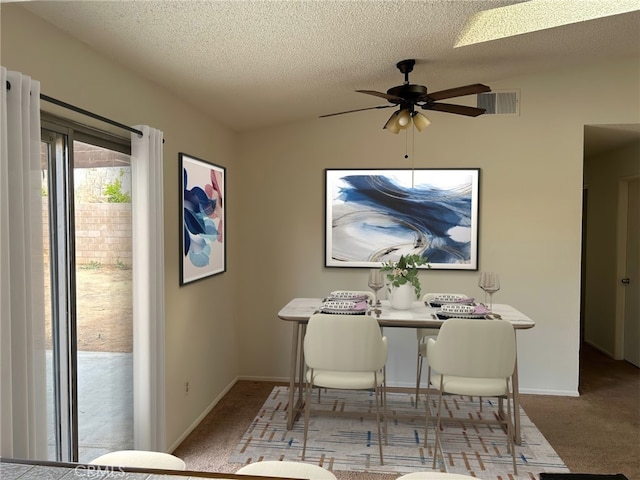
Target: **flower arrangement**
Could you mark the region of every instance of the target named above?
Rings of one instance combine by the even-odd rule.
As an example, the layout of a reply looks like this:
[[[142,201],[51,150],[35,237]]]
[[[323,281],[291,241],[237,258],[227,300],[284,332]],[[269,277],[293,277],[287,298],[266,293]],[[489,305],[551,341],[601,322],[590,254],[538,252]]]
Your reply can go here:
[[[416,296],[420,297],[421,287],[418,275],[418,266],[425,265],[429,268],[428,259],[417,254],[400,255],[399,260],[395,261],[383,262],[381,269],[384,273],[389,283],[389,288],[394,287],[398,287],[409,282],[414,288]]]

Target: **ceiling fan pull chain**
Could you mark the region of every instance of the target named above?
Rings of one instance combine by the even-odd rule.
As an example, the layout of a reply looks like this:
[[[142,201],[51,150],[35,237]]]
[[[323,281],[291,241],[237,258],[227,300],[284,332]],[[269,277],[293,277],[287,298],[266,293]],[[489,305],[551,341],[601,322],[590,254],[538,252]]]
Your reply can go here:
[[[414,188],[415,186],[414,179],[415,181],[415,132],[413,128],[412,129],[412,176],[411,187]]]
[[[407,159],[409,158],[408,153],[408,132],[409,128],[405,129],[405,153],[404,158]]]

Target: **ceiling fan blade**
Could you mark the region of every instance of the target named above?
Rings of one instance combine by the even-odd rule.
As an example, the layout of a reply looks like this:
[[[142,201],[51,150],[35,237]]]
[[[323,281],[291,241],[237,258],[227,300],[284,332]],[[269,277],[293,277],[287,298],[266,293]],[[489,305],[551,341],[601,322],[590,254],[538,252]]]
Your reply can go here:
[[[482,84],[473,84],[439,91],[427,94],[425,99],[419,101],[430,101],[428,100],[436,101],[456,97],[489,92],[491,91],[490,87]]]
[[[396,107],[396,105],[383,105],[381,106],[377,106],[358,109],[345,111],[336,113],[321,115],[318,117],[321,118],[328,117],[350,113],[367,110],[377,109],[381,109],[393,107]]]
[[[432,110],[463,115],[474,117],[478,116],[485,113],[486,109],[467,106],[451,104],[443,103],[434,103],[432,104],[423,105],[422,108],[428,110]]]
[[[406,100],[401,97],[394,95],[389,94],[370,90],[356,90],[356,92],[360,93],[364,93],[370,95],[372,95],[386,99],[390,101],[399,103],[406,102],[404,101]]]

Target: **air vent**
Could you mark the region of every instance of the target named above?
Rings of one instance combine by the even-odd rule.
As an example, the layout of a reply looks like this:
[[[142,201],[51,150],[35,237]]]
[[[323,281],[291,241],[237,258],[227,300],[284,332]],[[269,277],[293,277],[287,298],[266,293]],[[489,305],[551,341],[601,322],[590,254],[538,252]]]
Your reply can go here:
[[[477,107],[486,109],[485,115],[519,115],[519,90],[511,90],[507,91],[496,91],[489,93],[482,93],[477,95]]]

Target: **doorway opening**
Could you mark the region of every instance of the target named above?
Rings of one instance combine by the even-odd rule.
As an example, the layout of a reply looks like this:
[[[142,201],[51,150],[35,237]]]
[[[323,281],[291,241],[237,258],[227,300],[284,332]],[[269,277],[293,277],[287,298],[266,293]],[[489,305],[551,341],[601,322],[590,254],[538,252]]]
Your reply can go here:
[[[619,125],[589,125],[584,127],[584,167],[581,306],[580,319],[581,345],[585,344],[616,360],[625,358],[624,350],[625,338],[640,346],[640,319],[638,315],[628,315],[635,322],[631,327],[624,320],[627,305],[638,305],[638,252],[640,248],[637,235],[632,239],[627,238],[628,211],[636,204],[629,205],[628,193],[630,182],[640,176],[640,166],[637,161],[640,156],[640,124]],[[635,264],[635,270],[628,268],[627,259]],[[637,205],[635,213],[630,214],[637,221]]]

